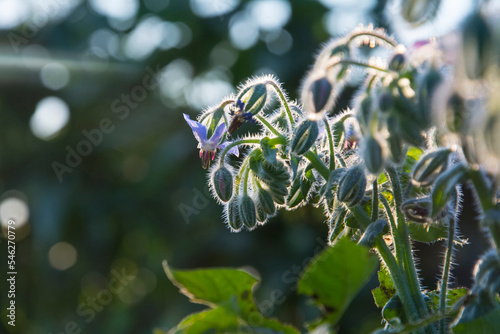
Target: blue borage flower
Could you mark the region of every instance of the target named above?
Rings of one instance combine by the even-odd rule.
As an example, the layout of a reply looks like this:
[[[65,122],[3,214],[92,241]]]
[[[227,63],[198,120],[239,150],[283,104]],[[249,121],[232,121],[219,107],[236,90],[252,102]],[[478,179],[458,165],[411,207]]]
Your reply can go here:
[[[200,157],[202,160],[202,165],[205,170],[208,166],[209,168],[210,163],[214,158],[217,149],[224,149],[231,142],[225,142],[221,143],[221,139],[226,132],[226,124],[223,122],[216,128],[210,139],[207,139],[207,130],[206,126],[198,122],[191,120],[189,116],[185,114],[183,114],[186,121],[191,128],[194,135],[198,142],[198,147],[200,150]],[[239,154],[237,146],[236,146],[232,148],[227,152],[238,156]]]
[[[253,114],[250,112],[244,112],[244,105],[245,105],[242,101],[238,99],[235,103],[234,108],[233,106],[234,114],[234,115],[229,127],[228,131],[229,133],[230,134],[239,128],[245,121],[249,121],[255,124],[255,120],[253,118]]]

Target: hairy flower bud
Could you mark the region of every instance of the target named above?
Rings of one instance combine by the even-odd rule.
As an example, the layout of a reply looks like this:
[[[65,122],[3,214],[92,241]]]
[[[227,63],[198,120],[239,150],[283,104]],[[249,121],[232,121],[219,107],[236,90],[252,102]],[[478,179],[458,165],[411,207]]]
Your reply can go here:
[[[364,138],[363,145],[363,158],[368,171],[374,175],[378,175],[384,164],[384,158],[381,145],[373,136],[370,135]]]
[[[395,53],[389,61],[389,63],[388,67],[390,70],[398,72],[403,70],[406,66],[407,61],[405,55],[401,53]]]
[[[267,88],[266,84],[262,83],[257,83],[259,84],[252,85],[245,88],[239,93],[237,99],[244,103],[244,108],[243,112],[247,113],[249,112],[254,115],[261,111],[265,105],[267,100]]]
[[[431,216],[432,201],[431,201],[430,197],[424,197],[422,198],[410,199],[405,201],[401,206],[401,210],[405,215],[407,219],[414,222],[423,223],[427,223],[432,221]],[[444,209],[433,219],[439,220],[445,217],[448,211]]]
[[[265,213],[269,215],[274,215],[276,211],[276,208],[272,196],[267,190],[260,188],[257,193],[257,198],[258,206],[260,206]]]
[[[232,174],[228,169],[224,167],[219,167],[221,168],[217,169],[213,175],[213,186],[216,194],[219,199],[223,202],[229,201],[232,196],[233,190],[233,178]]]
[[[369,94],[365,94],[361,99],[358,109],[357,118],[361,126],[365,128],[369,128],[372,120],[372,99],[370,95]]]
[[[327,110],[330,106],[333,99],[332,92],[333,87],[329,81],[326,77],[321,77],[313,81],[310,85],[307,92],[307,98],[310,104],[308,110],[309,111],[315,114],[320,113]]]
[[[369,225],[362,236],[358,243],[359,244],[372,248],[375,240],[379,235],[387,233],[389,230],[389,225],[387,221],[382,219],[379,219]]]
[[[243,195],[239,200],[239,204],[238,205],[239,211],[241,218],[242,223],[250,230],[254,228],[257,224],[256,211],[254,202],[251,197],[247,195]]]
[[[451,150],[449,149],[442,149],[428,153],[422,157],[420,159],[414,168],[413,175],[413,179],[418,185],[423,187],[431,185],[442,172],[447,169],[449,154],[450,156]]]
[[[453,133],[463,133],[468,125],[467,115],[467,111],[464,98],[461,97],[459,93],[455,92],[447,99],[446,108],[445,123],[448,130]]]
[[[437,217],[443,209],[447,204],[450,197],[454,192],[455,187],[460,183],[466,180],[467,174],[467,170],[464,165],[458,164],[444,172],[439,175],[434,184],[431,195],[432,199],[432,204],[431,217]]]
[[[364,196],[366,188],[366,178],[362,167],[358,165],[347,170],[340,180],[337,191],[337,196],[340,201],[345,202],[350,206],[354,206],[360,202]]]
[[[403,17],[408,23],[413,24],[420,24],[427,20],[431,17],[435,15],[438,9],[440,1],[430,0],[408,0],[401,2],[401,13]]]
[[[316,121],[309,120],[305,120],[298,126],[293,136],[293,139],[291,145],[292,152],[296,155],[302,155],[306,153],[314,144],[319,134],[319,130],[318,125]]]
[[[484,77],[486,71],[492,61],[494,43],[491,30],[484,18],[478,11],[469,16],[464,23],[462,31],[462,36],[463,40],[462,44],[463,64],[465,68],[465,72],[469,79],[475,80]]]
[[[431,124],[431,118],[432,102],[433,96],[435,92],[440,84],[442,80],[442,76],[438,71],[431,67],[419,80],[417,93],[418,95],[418,106],[419,120],[423,125],[424,129],[427,129]]]
[[[238,196],[234,196],[226,205],[227,205],[226,210],[226,216],[228,225],[229,225],[233,232],[239,232],[243,224],[239,210],[239,198]]]

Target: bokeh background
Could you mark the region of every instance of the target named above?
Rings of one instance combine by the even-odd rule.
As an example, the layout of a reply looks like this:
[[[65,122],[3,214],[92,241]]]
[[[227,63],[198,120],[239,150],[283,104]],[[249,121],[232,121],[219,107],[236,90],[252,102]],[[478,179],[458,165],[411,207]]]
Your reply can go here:
[[[227,266],[249,266],[263,278],[255,296],[267,313],[297,326],[318,316],[317,310],[294,291],[299,272],[325,244],[327,229],[320,210],[308,206],[293,212],[283,212],[255,232],[230,233],[221,220],[222,210],[208,194],[205,171],[201,168],[195,140],[181,113],[195,117],[201,109],[217,102],[250,76],[272,73],[280,79],[291,96],[296,99],[300,84],[322,43],[363,23],[385,28],[402,42],[411,43],[454,30],[472,7],[471,1],[444,1],[436,19],[417,28],[405,25],[398,15],[397,1],[275,0],[240,1],[236,0],[0,0],[0,216],[4,236],[0,239],[1,333],[151,333],[156,328],[165,330],[174,327],[184,316],[203,307],[189,303],[165,277],[161,263],[165,259],[176,268]],[[339,325],[338,333],[367,333],[380,325],[381,318],[369,291],[378,285],[374,277],[353,303]],[[462,232],[473,243],[457,253],[457,262],[465,264],[454,271],[456,286],[470,286],[471,268],[485,245],[471,211],[461,219]],[[9,218],[16,220],[16,327],[6,326],[6,224]],[[434,290],[444,247],[438,243],[418,246],[423,284]],[[280,301],[272,301],[273,289],[284,294]],[[339,105],[347,105],[350,97],[348,88]]]

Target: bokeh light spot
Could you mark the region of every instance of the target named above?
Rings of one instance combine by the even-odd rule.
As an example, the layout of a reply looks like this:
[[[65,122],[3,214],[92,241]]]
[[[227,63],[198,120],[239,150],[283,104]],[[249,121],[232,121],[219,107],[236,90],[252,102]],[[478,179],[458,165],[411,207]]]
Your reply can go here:
[[[40,77],[43,84],[46,87],[53,90],[58,90],[64,88],[69,82],[70,78],[70,74],[68,70],[65,66],[58,62],[54,62],[47,64],[41,69],[40,73]]]
[[[194,14],[200,17],[205,18],[223,15],[235,9],[238,5],[240,1],[234,0],[191,0],[190,3],[191,8]]]
[[[37,137],[44,140],[52,139],[68,122],[69,118],[69,107],[64,101],[57,97],[51,96],[43,99],[37,104],[36,109],[30,120],[30,128],[33,134]]]
[[[49,251],[48,258],[49,256],[49,261],[52,267],[58,270],[62,271],[70,268],[76,263],[77,259],[77,252],[74,246],[69,243],[65,242],[59,242],[52,246]]]
[[[8,226],[8,221],[12,219],[15,223],[14,227],[19,228],[28,222],[29,214],[29,209],[27,204],[22,198],[9,196],[3,200],[0,204],[0,219],[3,226],[6,227]]]

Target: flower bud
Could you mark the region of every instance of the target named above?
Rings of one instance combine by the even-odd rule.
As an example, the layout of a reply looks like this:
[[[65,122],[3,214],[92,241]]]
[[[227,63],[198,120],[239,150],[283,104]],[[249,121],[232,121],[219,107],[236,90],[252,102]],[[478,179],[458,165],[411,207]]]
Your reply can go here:
[[[361,98],[358,109],[357,118],[360,124],[365,128],[369,128],[372,120],[372,99],[370,95],[366,94]]]
[[[213,184],[215,192],[218,198],[223,202],[229,201],[232,196],[233,190],[233,180],[232,173],[228,169],[224,167],[219,167],[221,168],[217,169],[213,175]]]
[[[255,205],[256,215],[256,219],[258,223],[262,225],[266,222],[268,215],[264,212],[262,207],[260,206],[258,202],[256,202]]]
[[[310,104],[309,111],[315,114],[325,111],[330,108],[331,101],[333,101],[332,89],[333,89],[332,85],[326,77],[322,77],[315,80],[310,84],[307,94],[307,99],[309,99]]]
[[[360,239],[358,243],[359,244],[372,248],[375,240],[379,235],[387,233],[389,229],[389,226],[386,220],[380,219],[379,219],[369,225]]]
[[[265,213],[269,215],[274,215],[276,211],[276,208],[272,196],[267,190],[260,188],[257,193],[257,198],[258,206],[260,206]]]
[[[420,78],[417,91],[418,95],[418,111],[422,125],[426,130],[431,124],[431,118],[432,102],[433,96],[435,92],[442,80],[442,75],[436,70],[431,68]]]
[[[257,222],[255,205],[251,197],[247,195],[243,195],[239,200],[239,205],[238,205],[242,223],[250,230],[254,228],[256,226]]]
[[[466,20],[463,26],[462,33],[463,42],[462,43],[463,63],[467,77],[472,80],[478,79],[482,78],[492,61],[494,42],[492,38],[492,31],[483,17],[479,12],[471,14]]]
[[[249,112],[255,115],[262,110],[266,103],[267,99],[267,88],[266,84],[262,83],[257,83],[259,84],[252,85],[245,88],[238,94],[237,100],[241,100],[244,104],[244,108],[243,112],[247,113]]]
[[[395,53],[389,61],[389,65],[388,66],[390,70],[398,72],[402,71],[406,66],[406,62],[407,62],[405,55],[401,53]]]
[[[388,92],[382,92],[378,98],[378,102],[380,110],[383,112],[389,111],[393,106],[394,104],[394,99],[392,95]]]
[[[353,206],[360,202],[364,196],[366,187],[366,178],[362,167],[359,165],[349,169],[342,177],[339,182],[337,192],[337,196],[340,201],[345,202],[350,206]]]
[[[465,104],[465,100],[458,93],[454,92],[448,99],[446,106],[446,116],[445,123],[448,130],[453,133],[464,133],[468,124],[467,115],[467,110]]]
[[[304,198],[304,197],[301,190],[301,181],[300,177],[297,177],[292,184],[289,194],[286,200],[287,208],[290,209],[294,208],[301,204]]]
[[[405,215],[407,219],[414,222],[423,223],[427,223],[432,221],[431,216],[431,212],[432,202],[429,197],[424,197],[422,198],[410,199],[406,201],[401,205],[401,209]],[[434,218],[437,220],[444,218],[447,214],[447,210],[443,210]]]
[[[372,136],[370,135],[364,138],[363,145],[363,158],[368,171],[374,175],[378,175],[384,164],[384,159],[381,144]]]
[[[448,164],[448,160],[451,150],[449,149],[441,149],[436,151],[430,152],[421,157],[417,164],[415,165],[413,173],[413,179],[422,187],[428,186],[432,184],[441,173],[446,170]]]
[[[390,324],[397,327],[402,325],[406,318],[400,298],[396,293],[386,304],[382,310],[382,315],[384,319]]]
[[[467,169],[463,165],[459,164],[440,174],[436,180],[431,195],[432,199],[432,203],[431,218],[438,217],[442,210],[447,204],[450,197],[454,192],[455,186],[464,181],[465,181],[467,174]]]
[[[402,114],[398,119],[398,123],[397,134],[408,143],[414,146],[418,147],[422,147],[425,143],[425,139],[422,133],[421,127],[412,119]]]
[[[240,213],[239,212],[239,200],[238,196],[234,196],[226,205],[227,205],[226,209],[227,214],[226,216],[228,225],[229,225],[233,232],[239,232],[243,224]]]
[[[296,155],[302,155],[306,153],[314,144],[319,134],[319,130],[318,125],[316,121],[309,120],[305,120],[299,125],[294,134],[291,146],[292,152]]]
[[[405,157],[404,150],[404,145],[400,137],[396,135],[390,135],[387,139],[388,146],[391,160],[396,163],[399,164],[403,162]]]
[[[430,0],[407,0],[405,1],[401,1],[401,14],[406,21],[411,24],[420,24],[427,20],[431,17],[435,15],[438,9],[440,1]]]

